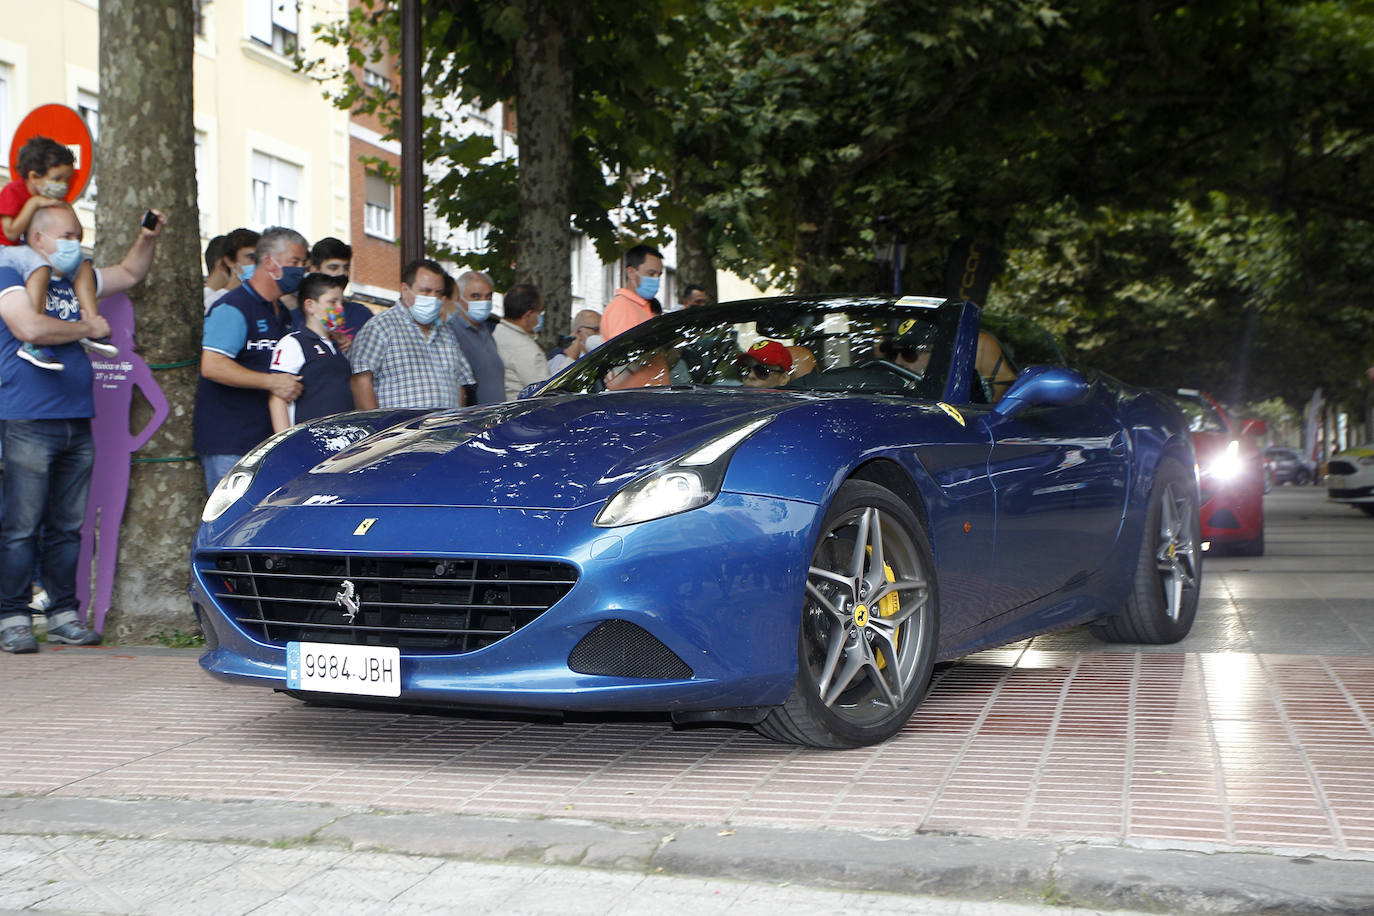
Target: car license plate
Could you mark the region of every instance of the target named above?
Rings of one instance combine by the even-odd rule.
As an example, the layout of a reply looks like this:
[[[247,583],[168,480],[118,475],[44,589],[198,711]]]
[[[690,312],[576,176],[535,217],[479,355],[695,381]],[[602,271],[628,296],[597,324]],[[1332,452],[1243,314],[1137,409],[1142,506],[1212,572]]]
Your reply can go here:
[[[399,648],[301,642],[288,642],[287,647],[287,689],[375,696],[400,697]]]

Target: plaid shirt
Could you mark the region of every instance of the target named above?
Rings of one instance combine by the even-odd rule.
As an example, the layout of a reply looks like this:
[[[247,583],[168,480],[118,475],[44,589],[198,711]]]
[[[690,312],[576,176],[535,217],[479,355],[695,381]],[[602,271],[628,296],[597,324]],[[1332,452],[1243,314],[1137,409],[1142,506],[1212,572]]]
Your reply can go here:
[[[435,409],[461,406],[462,386],[474,384],[474,377],[451,327],[446,322],[436,321],[427,337],[413,319],[408,308],[399,303],[373,318],[360,329],[348,354],[354,373],[371,372],[378,405],[384,408],[420,408]]]

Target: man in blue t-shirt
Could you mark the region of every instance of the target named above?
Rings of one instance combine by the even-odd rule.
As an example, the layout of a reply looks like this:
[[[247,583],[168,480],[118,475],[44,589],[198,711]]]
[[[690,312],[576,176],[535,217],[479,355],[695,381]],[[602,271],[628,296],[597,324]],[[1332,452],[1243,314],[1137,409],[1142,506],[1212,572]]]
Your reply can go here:
[[[250,279],[218,300],[212,307],[204,324],[200,373],[193,422],[193,444],[202,461],[207,489],[213,491],[221,478],[250,450],[273,433],[268,404],[270,393],[292,403],[303,389],[298,375],[269,371],[272,354],[277,342],[291,330],[291,311],[278,299],[296,292],[304,276],[307,259],[306,239],[293,229],[275,226],[262,233],[255,251],[255,269]]]
[[[100,635],[82,625],[75,593],[77,561],[94,454],[90,418],[94,415],[92,368],[78,340],[109,336],[109,323],[100,315],[82,320],[71,283],[57,275],[49,284],[45,314],[36,312],[19,273],[0,267],[0,415],[4,429],[0,461],[3,465],[4,518],[0,520],[0,650],[17,654],[37,651],[29,605],[33,573],[39,550],[39,530],[43,528],[41,570],[51,604],[47,614],[47,641],[73,645],[89,645],[99,643]],[[61,363],[61,371],[39,369],[16,355],[23,342],[48,348]]]

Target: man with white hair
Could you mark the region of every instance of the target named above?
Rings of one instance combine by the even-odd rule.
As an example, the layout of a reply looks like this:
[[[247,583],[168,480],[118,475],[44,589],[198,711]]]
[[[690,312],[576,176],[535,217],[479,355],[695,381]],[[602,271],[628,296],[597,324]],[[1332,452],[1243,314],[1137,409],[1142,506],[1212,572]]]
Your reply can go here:
[[[456,311],[449,321],[475,378],[475,397],[470,397],[468,403],[481,405],[499,403],[505,400],[505,366],[493,335],[492,324],[487,320],[492,312],[494,285],[485,273],[467,270],[456,279]]]
[[[298,375],[270,372],[270,361],[277,341],[291,331],[292,315],[279,298],[295,293],[304,277],[308,254],[307,240],[293,229],[272,226],[260,236],[254,255],[255,268],[249,280],[218,299],[204,321],[199,381],[193,423],[193,442],[202,462],[207,489],[212,491],[222,477],[250,450],[273,433],[268,403],[271,393],[290,403],[299,396],[303,388]]]

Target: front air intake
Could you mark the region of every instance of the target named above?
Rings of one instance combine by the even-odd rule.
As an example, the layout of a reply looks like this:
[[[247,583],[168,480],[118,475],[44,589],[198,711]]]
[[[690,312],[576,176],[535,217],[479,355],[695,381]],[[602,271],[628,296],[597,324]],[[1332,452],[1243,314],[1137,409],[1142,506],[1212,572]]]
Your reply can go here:
[[[569,656],[568,665],[571,670],[585,674],[644,679],[681,680],[693,678],[694,672],[684,661],[645,629],[627,621],[614,619],[599,624],[576,645]]]

